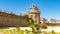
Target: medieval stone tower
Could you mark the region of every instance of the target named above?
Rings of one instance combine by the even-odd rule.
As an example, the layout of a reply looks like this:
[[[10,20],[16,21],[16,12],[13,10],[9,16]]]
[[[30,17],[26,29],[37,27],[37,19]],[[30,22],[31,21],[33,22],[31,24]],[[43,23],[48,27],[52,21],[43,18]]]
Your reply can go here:
[[[40,14],[39,9],[34,5],[36,4],[32,4],[32,5],[29,10],[29,14],[28,17],[33,19],[34,21],[34,23],[39,24],[40,22]]]

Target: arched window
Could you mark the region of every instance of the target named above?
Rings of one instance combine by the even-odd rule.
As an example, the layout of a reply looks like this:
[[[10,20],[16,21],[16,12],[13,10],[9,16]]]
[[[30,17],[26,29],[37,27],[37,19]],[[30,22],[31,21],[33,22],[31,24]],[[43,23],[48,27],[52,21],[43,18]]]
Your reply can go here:
[[[30,15],[30,18],[34,17],[32,16],[34,15]]]
[[[37,18],[37,14],[35,14],[35,18]]]

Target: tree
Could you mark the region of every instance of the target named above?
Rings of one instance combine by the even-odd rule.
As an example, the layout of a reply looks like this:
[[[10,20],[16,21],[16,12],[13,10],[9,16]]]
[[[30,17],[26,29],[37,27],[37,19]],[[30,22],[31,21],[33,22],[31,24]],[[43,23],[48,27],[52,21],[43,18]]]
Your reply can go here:
[[[37,24],[35,24],[36,31],[37,29],[38,31],[40,26]]]
[[[30,19],[26,13],[24,16],[27,20],[29,22],[30,26],[31,27],[33,32],[38,32],[40,25],[34,23],[34,21],[31,17]]]
[[[23,15],[24,18],[28,18],[28,15],[26,14]]]
[[[34,34],[38,34],[39,32],[40,25],[34,23],[34,22],[31,18],[29,21],[30,26],[32,29],[32,31]],[[40,30],[40,32],[41,32],[41,31]]]

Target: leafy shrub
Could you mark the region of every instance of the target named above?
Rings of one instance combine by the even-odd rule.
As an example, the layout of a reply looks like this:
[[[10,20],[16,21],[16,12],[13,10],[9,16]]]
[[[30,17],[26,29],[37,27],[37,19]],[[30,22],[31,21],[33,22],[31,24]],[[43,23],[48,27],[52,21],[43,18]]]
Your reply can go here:
[[[47,34],[56,34],[56,33],[53,29],[52,31]]]

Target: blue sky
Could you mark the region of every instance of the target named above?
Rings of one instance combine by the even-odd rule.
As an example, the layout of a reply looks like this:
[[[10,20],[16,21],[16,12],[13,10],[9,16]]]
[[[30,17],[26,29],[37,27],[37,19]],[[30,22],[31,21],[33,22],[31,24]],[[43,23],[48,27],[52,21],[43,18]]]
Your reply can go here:
[[[20,13],[21,10],[23,14],[24,13],[28,13],[30,6],[31,8],[32,3],[36,3],[35,4],[38,8],[41,13],[41,15],[40,16],[44,18],[51,18],[56,19],[60,19],[60,0],[0,0],[0,9],[13,12],[16,12],[17,15],[21,14]]]

